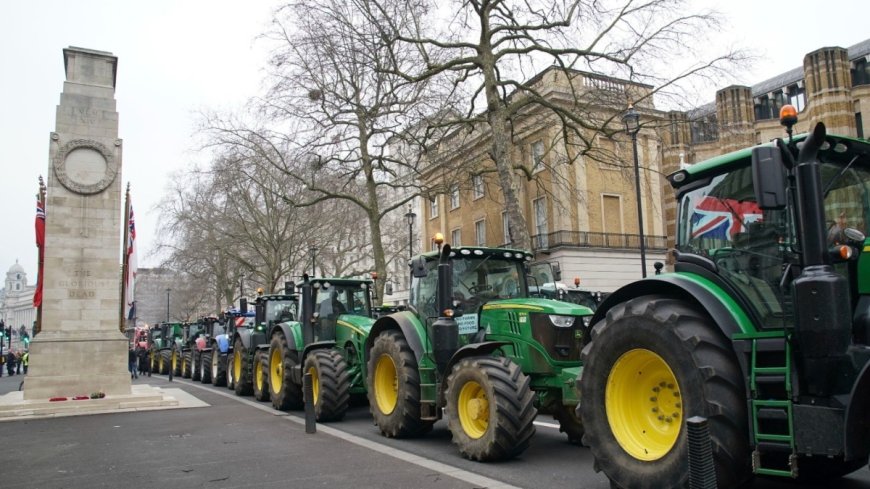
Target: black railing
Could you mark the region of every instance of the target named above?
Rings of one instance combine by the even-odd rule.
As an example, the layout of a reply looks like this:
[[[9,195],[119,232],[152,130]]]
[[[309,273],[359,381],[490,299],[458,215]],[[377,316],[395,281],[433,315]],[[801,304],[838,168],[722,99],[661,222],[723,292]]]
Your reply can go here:
[[[583,247],[619,249],[640,249],[640,236],[636,234],[623,234],[577,231],[557,231],[546,234],[540,234],[532,236],[532,244],[535,251],[545,250],[563,246],[574,247]],[[646,250],[667,250],[667,236],[646,235],[644,240]]]

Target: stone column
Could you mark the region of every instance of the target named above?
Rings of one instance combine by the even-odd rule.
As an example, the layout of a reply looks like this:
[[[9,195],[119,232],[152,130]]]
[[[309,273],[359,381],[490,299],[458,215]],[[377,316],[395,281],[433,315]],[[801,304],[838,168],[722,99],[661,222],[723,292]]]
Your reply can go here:
[[[827,47],[807,54],[804,58],[804,72],[806,83],[806,95],[809,112],[807,118],[810,123],[807,129],[811,129],[817,122],[821,121],[825,123],[828,133],[844,135],[855,137],[857,133],[852,106],[850,64],[847,50],[839,47]]]
[[[754,105],[750,87],[733,85],[719,90],[716,94],[716,108],[719,127],[719,142],[722,153],[726,153],[756,144],[754,128]]]
[[[119,330],[121,266],[121,156],[122,142],[118,137],[118,115],[114,98],[117,58],[108,52],[71,47],[63,50],[66,78],[56,114],[56,130],[50,134],[49,170],[47,185],[43,319],[42,330],[31,344],[29,373],[24,389],[24,400],[41,399],[58,396],[88,395],[97,391],[113,396],[131,394],[131,386],[127,365],[127,340]]]

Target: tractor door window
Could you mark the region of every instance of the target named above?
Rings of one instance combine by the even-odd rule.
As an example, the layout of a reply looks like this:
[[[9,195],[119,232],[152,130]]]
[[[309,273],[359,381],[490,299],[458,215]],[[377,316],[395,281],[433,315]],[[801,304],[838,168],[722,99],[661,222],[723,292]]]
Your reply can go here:
[[[428,274],[424,277],[420,278],[416,277],[412,277],[411,292],[409,302],[410,306],[414,308],[421,317],[437,317],[436,299],[437,283],[437,263],[433,260],[426,263]]]
[[[348,311],[351,314],[363,316],[369,316],[370,314],[368,286],[364,288],[355,288],[350,291],[351,297],[351,302]]]
[[[689,192],[681,197],[678,235],[680,239],[677,248],[681,251],[706,256],[716,263],[723,278],[752,306],[762,326],[779,327],[783,325],[784,302],[790,295],[790,291],[781,289],[779,284],[782,278],[785,248],[792,238],[785,210],[762,211],[755,201],[750,163],[747,158],[745,165],[729,173],[715,177],[708,185]]]
[[[842,231],[847,228],[854,228],[866,234],[868,230],[868,224],[870,201],[870,173],[866,167],[853,164],[848,167],[831,163],[823,163],[821,167],[822,187],[828,189],[824,202],[827,233],[828,241],[830,245],[847,243]]]
[[[319,318],[328,318],[332,319],[336,318],[340,315],[346,313],[347,308],[342,299],[346,299],[340,290],[335,287],[321,287],[317,292],[315,311],[319,313]]]

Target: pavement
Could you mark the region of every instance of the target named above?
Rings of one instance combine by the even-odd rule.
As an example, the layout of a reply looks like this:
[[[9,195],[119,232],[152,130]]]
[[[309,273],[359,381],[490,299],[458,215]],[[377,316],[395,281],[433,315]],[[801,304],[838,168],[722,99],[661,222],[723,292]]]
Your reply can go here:
[[[135,380],[134,385],[147,385],[155,389],[178,389],[195,398],[201,407],[17,420],[0,422],[0,485],[3,489],[60,488],[271,488],[433,488],[493,488],[506,489],[510,486],[477,474],[404,452],[318,424],[316,434],[306,434],[303,419],[297,414],[275,412],[267,405],[236,397],[228,390],[205,389],[189,383],[177,382],[169,383],[165,377],[152,376]],[[16,391],[24,376],[3,376],[0,380],[0,395]]]

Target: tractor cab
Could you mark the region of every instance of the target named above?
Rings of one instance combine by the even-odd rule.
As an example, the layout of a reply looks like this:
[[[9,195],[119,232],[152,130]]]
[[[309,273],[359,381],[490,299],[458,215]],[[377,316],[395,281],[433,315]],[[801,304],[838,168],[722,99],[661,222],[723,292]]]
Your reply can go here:
[[[311,323],[314,327],[312,341],[337,341],[341,337],[346,336],[339,332],[340,327],[347,328],[355,327],[367,329],[371,325],[372,307],[371,300],[372,280],[336,278],[314,278],[310,280],[311,292]]]

